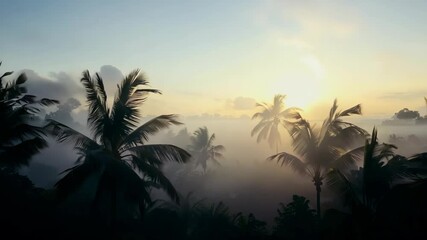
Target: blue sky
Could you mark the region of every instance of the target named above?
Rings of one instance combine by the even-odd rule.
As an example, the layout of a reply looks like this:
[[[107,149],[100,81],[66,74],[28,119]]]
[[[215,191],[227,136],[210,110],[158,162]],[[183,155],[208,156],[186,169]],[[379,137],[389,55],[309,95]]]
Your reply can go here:
[[[155,96],[149,106],[155,111],[177,111],[183,114],[219,113],[225,115],[250,114],[254,109],[237,108],[235,103],[244,98],[250,101],[270,101],[276,93],[288,94],[288,104],[306,108],[308,113],[314,116],[326,110],[336,96],[346,106],[362,102],[368,115],[388,116],[403,107],[423,108],[423,95],[427,95],[427,28],[426,1],[265,1],[103,1],[99,0],[85,1],[38,1],[2,0],[0,4],[0,54],[4,63],[2,70],[32,69],[42,76],[47,76],[52,72],[66,72],[78,79],[80,72],[86,69],[97,71],[104,65],[113,65],[125,73],[135,68],[142,68],[151,81],[152,85],[165,91],[163,96]]]

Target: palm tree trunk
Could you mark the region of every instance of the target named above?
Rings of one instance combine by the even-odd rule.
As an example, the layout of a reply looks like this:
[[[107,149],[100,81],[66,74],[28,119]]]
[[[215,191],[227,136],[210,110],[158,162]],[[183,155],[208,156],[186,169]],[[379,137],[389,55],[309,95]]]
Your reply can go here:
[[[117,192],[115,179],[113,179],[111,193],[111,224],[110,228],[111,234],[110,232],[111,239],[116,239],[115,234],[116,236],[116,228],[117,210]]]
[[[316,189],[316,193],[317,209],[317,215],[320,220],[321,215],[320,198],[321,188],[322,182],[320,181],[316,181],[315,183]]]

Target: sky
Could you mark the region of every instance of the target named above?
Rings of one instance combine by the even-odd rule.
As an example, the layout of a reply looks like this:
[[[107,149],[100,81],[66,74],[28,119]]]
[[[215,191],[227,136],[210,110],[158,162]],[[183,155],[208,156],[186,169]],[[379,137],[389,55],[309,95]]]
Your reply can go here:
[[[153,115],[175,113],[187,116],[205,114],[238,117],[253,114],[255,102],[272,102],[274,94],[287,94],[286,105],[301,107],[308,118],[320,119],[325,116],[334,99],[338,99],[340,106],[347,108],[362,102],[364,116],[372,118],[390,117],[403,107],[419,110],[422,115],[426,114],[423,97],[427,95],[427,14],[427,1],[389,1],[294,1],[250,0],[188,1],[76,0],[72,1],[58,0],[1,0],[0,5],[0,59],[4,62],[0,70],[30,71],[35,78],[42,79],[46,86],[58,83],[67,85],[67,89],[80,86],[78,81],[82,71],[88,68],[92,73],[109,69],[118,76],[123,75],[136,68],[141,68],[154,88],[162,90],[163,95],[150,97],[146,104],[145,113]],[[111,91],[120,79],[110,79]],[[67,94],[79,97],[79,91],[67,90]],[[49,88],[39,92],[54,93]]]

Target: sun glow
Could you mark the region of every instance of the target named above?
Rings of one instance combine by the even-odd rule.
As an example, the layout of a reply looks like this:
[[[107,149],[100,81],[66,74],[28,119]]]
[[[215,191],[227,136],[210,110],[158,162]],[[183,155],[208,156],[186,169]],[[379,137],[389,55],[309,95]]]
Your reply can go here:
[[[277,81],[272,83],[270,92],[266,95],[270,98],[276,94],[284,94],[287,96],[285,100],[285,107],[296,107],[304,109],[308,108],[312,105],[318,100],[319,100],[322,92],[321,87],[320,81],[312,78],[304,77],[296,77],[291,80],[287,78],[281,81]]]

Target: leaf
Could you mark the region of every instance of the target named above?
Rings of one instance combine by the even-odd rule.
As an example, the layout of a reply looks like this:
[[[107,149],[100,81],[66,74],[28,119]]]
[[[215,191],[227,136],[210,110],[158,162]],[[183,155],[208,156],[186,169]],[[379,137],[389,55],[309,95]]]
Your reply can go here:
[[[34,138],[22,141],[15,145],[9,146],[1,146],[0,157],[0,167],[6,167],[4,166],[15,168],[22,166],[27,166],[32,156],[40,152],[40,150],[48,146],[47,141],[42,138]]]
[[[95,157],[91,154],[87,154],[83,163],[68,169],[61,173],[66,173],[66,175],[59,180],[55,185],[59,198],[62,200],[66,199],[69,195],[76,191],[88,178],[96,173],[102,174],[105,169],[105,166],[101,160]]]
[[[191,156],[188,152],[180,148],[173,145],[165,144],[152,144],[148,145],[144,145],[132,147],[125,150],[135,154],[141,158],[148,158],[152,159],[152,158],[156,159],[161,162],[168,161],[176,162],[181,163],[186,163]]]
[[[362,104],[358,104],[350,108],[345,110],[339,114],[339,117],[341,117],[353,115],[360,115],[362,114],[361,105]]]
[[[178,125],[183,124],[177,120],[177,115],[169,114],[171,115],[162,115],[155,118],[147,122],[134,130],[125,137],[119,145],[121,147],[121,151],[127,147],[137,146],[138,144],[142,144],[146,141],[148,141],[149,135],[153,135],[163,129],[167,128],[172,125]]]
[[[112,126],[109,119],[108,110],[105,104],[101,98],[102,93],[100,94],[98,85],[93,81],[88,70],[85,70],[82,75],[81,81],[84,86],[86,93],[86,97],[89,107],[88,117],[87,121],[89,126],[94,134],[94,138],[96,139],[103,136],[105,132],[104,133],[104,128],[111,130]]]
[[[166,192],[175,202],[179,203],[180,198],[176,190],[170,181],[163,174],[158,168],[149,164],[136,157],[133,157],[132,160],[135,165],[139,171],[149,178],[152,181],[156,183],[160,184],[161,188],[165,190]]]
[[[19,85],[23,84],[27,81],[27,77],[26,74],[22,73],[21,73],[16,80],[16,84]]]
[[[13,74],[13,71],[9,71],[11,72],[6,72],[0,77],[0,81],[5,77],[10,75]]]
[[[150,89],[141,89],[141,87],[147,86],[148,82],[143,74],[141,74],[138,68],[127,75],[122,81],[118,88],[117,94],[116,94],[112,108],[110,118],[114,128],[112,139],[118,139],[117,142],[119,142],[127,136],[137,124],[139,120],[140,116],[139,107],[145,100],[144,94],[151,92],[156,93],[160,93],[160,90]]]
[[[45,106],[49,106],[57,104],[59,104],[59,101],[57,100],[45,98],[44,98],[40,100],[40,103]]]
[[[277,159],[277,163],[280,163],[282,167],[284,165],[290,166],[294,171],[295,171],[301,174],[307,174],[307,168],[305,163],[297,157],[291,154],[284,152],[268,157],[267,160],[273,160]]]
[[[52,119],[47,119],[48,123],[44,128],[48,133],[56,137],[57,141],[61,142],[65,142],[69,141],[73,143],[75,148],[77,149],[77,148],[81,147],[86,150],[87,149],[92,149],[99,148],[99,145],[93,140],[81,133],[59,122]]]

